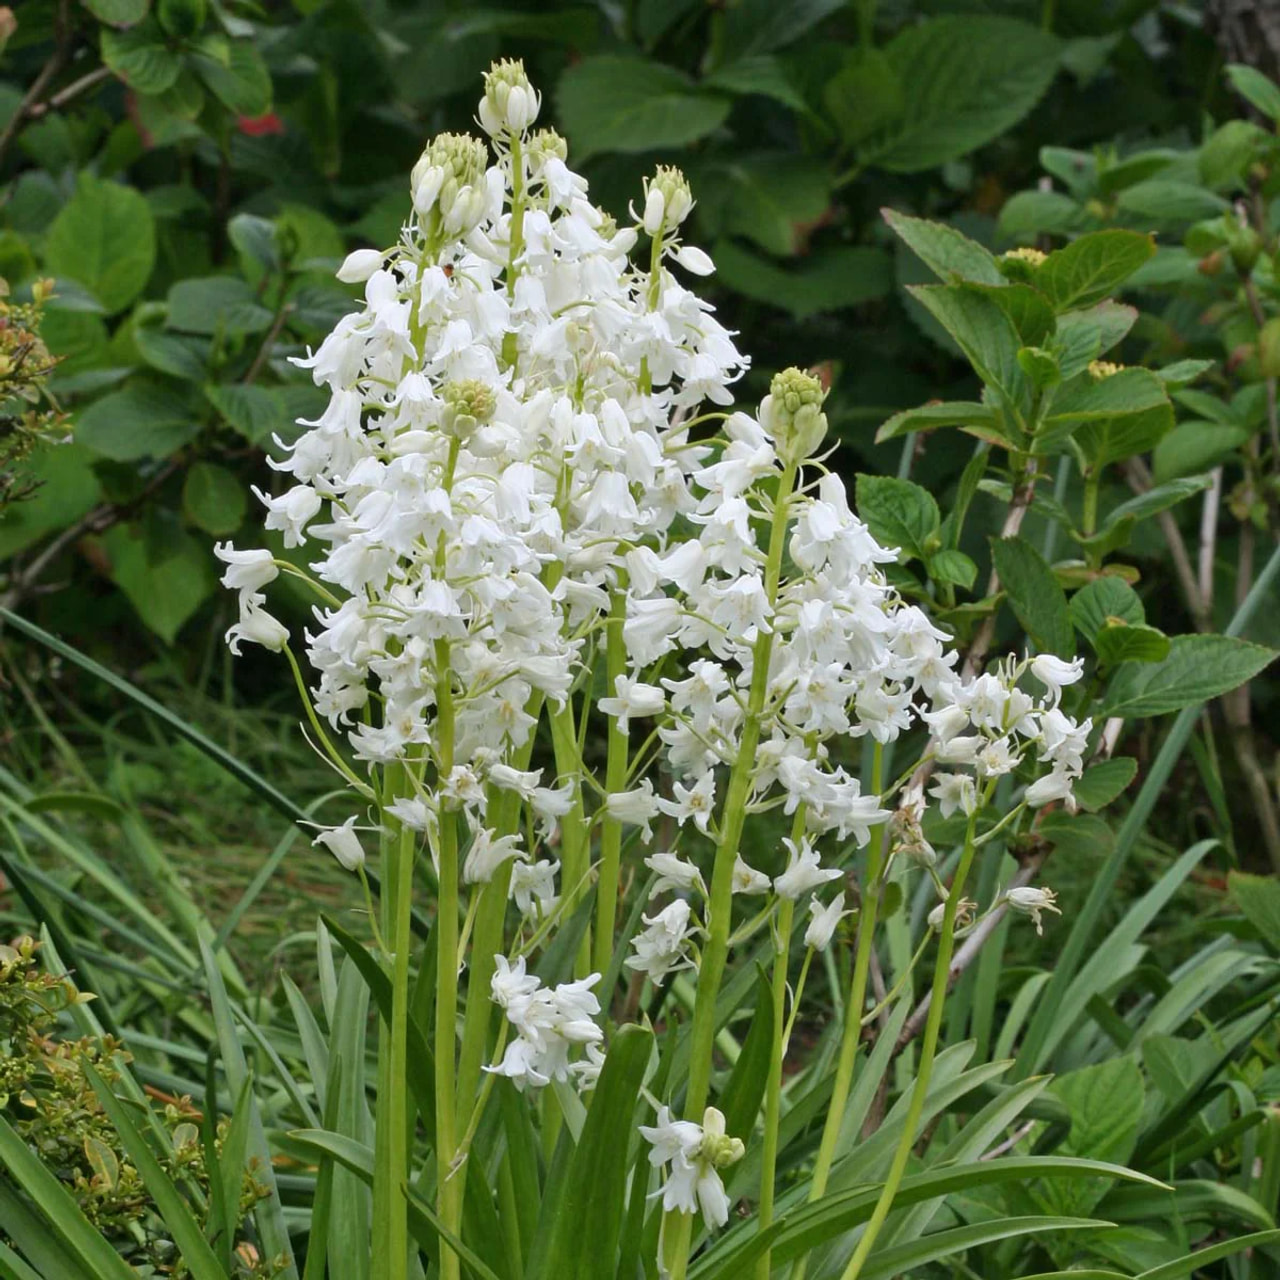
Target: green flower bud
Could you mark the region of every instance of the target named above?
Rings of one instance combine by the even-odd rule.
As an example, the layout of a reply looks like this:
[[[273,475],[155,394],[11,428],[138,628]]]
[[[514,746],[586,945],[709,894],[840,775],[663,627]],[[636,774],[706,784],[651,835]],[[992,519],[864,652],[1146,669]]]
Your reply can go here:
[[[540,107],[540,97],[532,87],[525,72],[522,61],[505,59],[493,64],[484,77],[485,93],[479,105],[478,115],[483,128],[493,137],[522,133],[536,120]]]
[[[659,165],[653,177],[645,181],[645,193],[646,197],[642,223],[647,234],[655,237],[660,234],[663,228],[672,228],[681,224],[693,208],[693,199],[690,186],[681,170],[675,167]]]
[[[703,1119],[703,1136],[699,1152],[699,1157],[717,1169],[726,1167],[741,1159],[745,1150],[742,1140],[728,1135],[725,1131],[725,1116],[715,1107],[707,1107]]]
[[[1228,248],[1237,270],[1242,277],[1249,277],[1262,249],[1262,241],[1258,234],[1252,227],[1235,225],[1228,235]]]
[[[485,204],[484,176],[487,163],[485,143],[471,135],[443,133],[430,142],[412,171],[411,189],[415,211],[423,218],[438,209],[445,231],[455,235],[466,234],[483,216]]]
[[[825,394],[820,379],[793,366],[775,375],[771,383],[770,393],[761,404],[760,422],[774,437],[779,455],[785,463],[799,463],[816,452],[827,433],[827,419],[822,410]]]
[[[461,439],[467,439],[479,426],[491,421],[496,408],[496,400],[493,389],[487,384],[475,378],[447,383],[441,392],[445,405],[441,420],[441,427],[445,434]]]
[[[1047,257],[1045,253],[1032,247],[1018,247],[1005,252],[998,261],[1001,272],[1006,278],[1016,282],[1028,282],[1033,278],[1037,270]]]
[[[529,138],[526,147],[530,156],[535,162],[553,158],[563,161],[567,159],[568,149],[566,140],[553,129],[540,129]]]

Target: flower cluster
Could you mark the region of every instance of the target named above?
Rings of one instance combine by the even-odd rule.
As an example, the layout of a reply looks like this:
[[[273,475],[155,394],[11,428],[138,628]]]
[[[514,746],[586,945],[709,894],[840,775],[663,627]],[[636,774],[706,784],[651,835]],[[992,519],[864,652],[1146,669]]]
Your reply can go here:
[[[1070,801],[1090,730],[1060,712],[1060,693],[1081,668],[1045,656],[963,680],[947,635],[892,587],[883,568],[894,559],[850,509],[843,482],[822,464],[824,384],[797,368],[777,375],[756,414],[732,409],[745,361],[712,311],[683,281],[714,270],[708,255],[681,240],[694,197],[679,170],[659,168],[624,226],[593,205],[557,134],[533,130],[541,102],[516,62],[490,71],[478,116],[489,140],[445,134],[428,145],[410,180],[410,216],[396,246],[350,254],[338,277],[364,288],[364,303],[300,362],[331,399],[276,465],[288,482],[261,498],[286,547],[306,547],[320,603],[306,637],[313,727],[388,831],[421,835],[442,871],[446,832],[465,843],[453,894],[497,886],[536,934],[550,928],[588,875],[591,834],[617,851],[624,826],[650,840],[659,818],[675,828],[672,846],[647,855],[653,901],[625,964],[654,983],[697,963],[699,939],[723,948],[731,895],[766,895],[765,908],[809,898],[808,947],[827,948],[845,911],[843,891],[820,895],[844,870],[824,863],[820,849],[890,831],[892,851],[932,868],[921,788],[896,798],[869,793],[846,767],[848,742],[865,737],[882,747],[923,727],[937,772],[929,792],[944,816],[985,806],[997,778],[1021,768],[1027,807]],[[589,1087],[603,1062],[595,974],[549,989],[527,972],[522,959],[482,956],[475,967],[517,1034],[493,1070],[531,1087],[569,1078]],[[648,1137],[653,1165],[669,1168],[665,1202],[723,1224],[729,1207],[716,1169],[742,1153],[713,1107],[700,1124],[671,1120],[664,1106]],[[218,548],[241,608],[228,640],[284,648],[288,632],[264,608],[276,560],[228,546]],[[793,818],[786,867],[772,878],[738,852],[744,821],[773,808]],[[608,778],[587,780],[578,745],[594,726],[609,743]],[[363,858],[352,820],[320,838],[348,866]],[[552,720],[556,776],[530,767],[536,726]],[[695,834],[718,851],[713,876],[678,844]],[[378,783],[364,785],[326,734],[345,734],[350,754]],[[1018,685],[1027,672],[1048,692],[1036,698]],[[603,696],[594,697],[593,670],[608,668]]]

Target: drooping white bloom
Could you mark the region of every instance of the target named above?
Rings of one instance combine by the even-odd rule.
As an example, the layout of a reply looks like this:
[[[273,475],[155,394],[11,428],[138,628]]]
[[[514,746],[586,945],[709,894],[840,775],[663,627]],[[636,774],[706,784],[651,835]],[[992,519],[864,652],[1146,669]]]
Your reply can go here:
[[[752,895],[769,892],[773,884],[768,876],[752,867],[738,854],[735,861],[732,882],[732,890],[733,894]]]
[[[1046,910],[1061,915],[1060,909],[1055,905],[1056,895],[1051,889],[1029,886],[1009,889],[1003,897],[1010,908],[1031,918],[1038,935],[1044,934],[1041,913]]]
[[[626,959],[626,967],[647,974],[652,981],[660,982],[673,970],[689,967],[688,947],[694,931],[691,922],[691,907],[684,899],[677,899],[653,916],[642,917],[647,927],[633,939],[634,954]]]
[[[811,919],[804,937],[805,945],[821,952],[829,946],[839,921],[849,913],[844,910],[845,895],[841,890],[831,902],[824,907],[816,895],[812,896],[810,906]]]
[[[227,588],[244,592],[256,593],[276,579],[279,571],[269,550],[257,549],[238,551],[228,542],[214,544],[214,555],[228,565],[220,581]]]
[[[670,888],[683,893],[691,892],[696,888],[705,891],[700,871],[695,865],[680,858],[674,852],[659,852],[645,857],[644,864],[659,875],[649,893],[653,898]]]
[[[1069,662],[1062,660],[1051,654],[1040,654],[1031,660],[1030,669],[1033,675],[1049,689],[1052,705],[1056,705],[1060,698],[1062,689],[1079,681],[1083,675],[1083,658],[1077,658]]]
[[[352,816],[339,826],[320,831],[314,839],[312,844],[322,846],[332,853],[344,870],[354,871],[363,866],[365,861],[365,853],[359,837],[355,831],[356,816]]]
[[[806,893],[832,880],[840,878],[843,873],[838,868],[822,868],[819,856],[807,838],[802,837],[798,844],[785,836],[783,842],[789,853],[787,868],[773,880],[775,891],[783,897],[796,901]]]

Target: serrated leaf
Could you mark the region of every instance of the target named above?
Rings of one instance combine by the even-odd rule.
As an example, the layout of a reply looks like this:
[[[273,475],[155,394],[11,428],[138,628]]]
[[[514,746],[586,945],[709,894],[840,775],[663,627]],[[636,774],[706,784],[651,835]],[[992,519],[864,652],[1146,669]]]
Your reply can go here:
[[[977,565],[971,558],[958,550],[946,549],[936,553],[927,560],[927,568],[929,575],[935,582],[956,585],[966,590],[971,589],[977,577]]]
[[[949,426],[977,428],[991,432],[998,432],[999,426],[997,415],[987,406],[974,402],[943,402],[927,404],[895,414],[882,425],[877,433],[877,443],[913,432],[932,430]]]
[[[156,253],[154,221],[146,199],[134,189],[82,173],[75,193],[55,218],[45,242],[45,265],[55,276],[67,276],[87,287],[109,315],[122,310],[140,294],[151,275]]]
[[[1117,576],[1109,574],[1096,579],[1079,590],[1072,596],[1069,607],[1070,619],[1086,638],[1092,643],[1100,630],[1114,617],[1132,626],[1145,624],[1145,612],[1140,599],[1130,586]]]
[[[190,381],[200,381],[206,376],[205,359],[208,353],[200,339],[170,333],[152,324],[136,323],[132,332],[134,345],[147,365],[161,373]]]
[[[842,64],[823,88],[823,103],[846,144],[854,147],[880,130],[889,127],[902,113],[905,105],[902,82],[883,50],[860,45],[847,50]]]
[[[1083,372],[1090,362],[1108,351],[1124,338],[1137,320],[1137,310],[1130,306],[1105,300],[1091,308],[1066,313],[1058,317],[1055,338],[1064,380],[1068,380]]]
[[[290,424],[290,416],[286,404],[277,390],[250,385],[236,383],[232,384],[212,384],[205,386],[204,393],[227,423],[253,444],[268,444],[274,434],[286,431]]]
[[[136,381],[89,404],[79,415],[76,430],[77,441],[104,457],[121,462],[133,461],[145,457],[164,458],[198,435],[200,426],[185,398],[170,388],[150,381]]]
[[[859,515],[875,538],[885,547],[899,549],[906,558],[925,558],[929,553],[929,545],[937,538],[940,525],[940,513],[935,499],[927,490],[907,480],[859,473],[856,479],[856,503]]]
[[[1152,237],[1131,231],[1113,229],[1083,235],[1064,247],[1049,254],[1036,270],[1033,279],[1034,285],[1046,294],[1057,312],[1088,307],[1109,297],[1145,262],[1153,256],[1156,246]]]
[[[707,76],[705,82],[707,86],[726,90],[743,95],[756,95],[771,98],[797,112],[806,113],[809,109],[803,95],[780,60],[767,52],[744,56],[727,65],[719,67]]]
[[[1117,197],[1117,204],[1121,210],[1158,227],[1174,227],[1220,214],[1229,208],[1229,203],[1221,197],[1194,183],[1158,177],[1124,188]]]
[[[272,107],[272,81],[261,53],[253,41],[236,39],[215,46],[207,39],[198,44],[193,57],[193,64],[202,81],[220,102],[235,115],[252,118],[266,114]]]
[[[272,318],[271,313],[257,302],[247,281],[234,276],[213,276],[181,280],[170,289],[168,297],[168,327],[186,332],[204,335],[219,333],[257,333],[269,328]]]
[[[187,470],[182,493],[182,505],[184,514],[193,524],[215,537],[228,535],[235,532],[243,522],[248,508],[245,487],[233,473],[217,464],[202,461],[194,464]]]
[[[924,263],[946,284],[956,277],[962,280],[999,286],[1007,284],[995,256],[984,247],[949,225],[907,215],[891,209],[883,209],[882,215],[889,226]]]
[[[1055,356],[1039,347],[1028,346],[1020,348],[1017,354],[1019,366],[1037,388],[1043,389],[1057,385],[1062,379],[1061,368]]]
[[[1100,663],[1105,666],[1112,667],[1126,661],[1149,663],[1161,662],[1169,655],[1171,639],[1156,628],[1143,624],[1134,625],[1118,622],[1105,624],[1092,639]]]
[[[1212,480],[1210,473],[1171,481],[1153,488],[1119,505],[1108,513],[1103,523],[1104,531],[1126,517],[1138,521],[1168,509],[1187,498],[1210,487]]]
[[[993,563],[1008,602],[1018,620],[1040,651],[1066,658],[1074,657],[1074,637],[1066,597],[1048,564],[1030,543],[1016,537],[991,539]]]
[[[1058,67],[1058,40],[1033,25],[1010,18],[967,15],[932,18],[904,29],[884,48],[888,62],[904,86],[903,111],[890,125],[865,141],[859,150],[859,162],[902,173],[920,172],[960,157],[1006,132],[1032,109],[1049,86]]]
[[[1268,947],[1280,954],[1280,881],[1271,876],[1259,876],[1233,869],[1228,875],[1228,890],[1234,904],[1257,930]]]
[[[1243,183],[1244,175],[1260,146],[1266,143],[1268,134],[1252,121],[1230,120],[1218,128],[1201,146],[1198,157],[1198,173],[1205,185],[1215,189],[1229,190]]]
[[[750,54],[779,49],[797,41],[826,17],[844,7],[842,0],[740,0],[725,11],[724,42],[724,55],[727,61]]]
[[[1178,423],[1156,443],[1152,460],[1152,474],[1161,486],[1191,473],[1200,472],[1225,460],[1250,439],[1254,432],[1245,426],[1227,426],[1207,421],[1188,420]]]
[[[102,57],[107,67],[137,93],[154,96],[163,93],[175,84],[183,68],[182,57],[168,46],[164,33],[154,19],[149,18],[124,30],[104,29],[101,36]]]
[[[1097,220],[1076,200],[1062,192],[1031,190],[1016,193],[1002,205],[998,221],[998,233],[1003,240],[1026,241],[1042,235],[1072,235],[1098,226]]]
[[[1089,766],[1073,786],[1073,794],[1077,802],[1082,808],[1091,813],[1097,812],[1111,803],[1130,785],[1137,772],[1137,761],[1129,757],[1116,757]]]
[[[1184,359],[1155,370],[1155,374],[1173,391],[1182,389],[1197,379],[1214,366],[1215,361],[1204,359]]]
[[[824,165],[806,157],[779,152],[759,152],[722,160],[697,170],[691,176],[700,199],[700,210],[706,226],[716,235],[740,235],[749,238],[768,252],[784,256],[794,255],[801,246],[806,226],[821,219],[830,204],[830,175]]]
[[[573,155],[579,162],[601,152],[631,153],[685,145],[717,129],[729,115],[730,98],[704,89],[675,68],[654,61],[617,55],[589,56],[566,70],[560,79],[557,95],[562,123]]]
[[[1169,656],[1160,664],[1126,663],[1118,669],[1106,694],[1100,714],[1131,719],[1165,714],[1217,697],[1238,687],[1264,670],[1276,656],[1276,650],[1230,637],[1218,635],[1184,635],[1173,638]]]

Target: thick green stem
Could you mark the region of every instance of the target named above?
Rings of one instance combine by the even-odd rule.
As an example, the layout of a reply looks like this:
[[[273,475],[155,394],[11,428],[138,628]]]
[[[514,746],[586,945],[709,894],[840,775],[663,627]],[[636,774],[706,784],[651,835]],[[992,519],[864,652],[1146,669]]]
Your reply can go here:
[[[388,1280],[406,1280],[408,1273],[407,1201],[402,1188],[409,1182],[410,1162],[410,1131],[407,1091],[407,1031],[409,1012],[409,963],[411,944],[411,913],[416,845],[415,832],[403,826],[398,834],[395,884],[392,973],[392,1000],[391,1037],[388,1084],[387,1156],[388,1172],[386,1191],[388,1196],[386,1222],[388,1249],[386,1261]]]
[[[456,813],[442,806],[438,814],[439,830],[437,845],[439,891],[436,927],[437,954],[435,1026],[434,1030],[437,1182],[437,1210],[444,1226],[457,1234],[460,1230],[462,1177],[452,1177],[456,1143],[455,1049],[458,995],[458,923],[459,877]],[[448,640],[435,641],[437,767],[442,778],[453,769],[455,718]],[[442,1280],[460,1280],[460,1264],[456,1253],[441,1244],[440,1273]],[[401,1075],[395,1083],[405,1089],[407,1076]]]
[[[852,1083],[857,1050],[859,1043],[879,907],[884,856],[883,829],[877,828],[871,831],[861,899],[854,969],[845,1008],[845,1019],[831,1102],[827,1112],[808,1199],[816,1200],[825,1193]],[[883,781],[883,746],[876,742],[872,762],[872,791],[879,796]],[[802,1257],[793,1271],[793,1280],[803,1277],[806,1264]]]
[[[582,763],[577,739],[572,699],[568,698],[563,705],[551,708],[550,724],[557,774],[562,781],[570,781],[573,786],[573,796],[570,810],[561,821],[561,882],[569,909],[579,901],[584,892],[589,865],[588,825],[583,802],[581,776]],[[589,929],[584,936],[575,967],[578,978],[584,977],[589,971],[591,953]]]
[[[841,1280],[857,1280],[892,1207],[908,1163],[927,1098],[948,987],[951,961],[954,947],[954,922],[975,852],[974,836],[977,813],[977,808],[968,821],[965,843],[946,903],[933,977],[931,1002],[920,1054],[920,1061],[902,1133],[887,1177],[875,1207]]]
[[[762,630],[755,641],[747,711],[723,806],[712,875],[707,942],[702,955],[692,1031],[690,1070],[684,1113],[687,1119],[700,1123],[707,1103],[714,1051],[716,1003],[727,957],[732,910],[732,877],[744,826],[767,692],[774,633]],[[798,464],[788,461],[780,478],[772,516],[764,587],[770,608],[776,601],[787,529],[787,517]],[[669,1280],[682,1280],[687,1271],[689,1230],[677,1237],[685,1242],[672,1259]],[[666,1215],[669,1234],[678,1229],[671,1219],[685,1216],[674,1212]]]
[[[622,841],[622,824],[606,814],[601,825],[601,852],[597,899],[597,924],[594,966],[595,972],[606,973],[611,965],[616,917]],[[617,678],[626,673],[626,651],[623,636],[626,608],[625,581],[620,581],[612,595],[610,615],[606,627],[606,671],[608,696],[615,696]],[[629,737],[627,732],[619,729],[616,719],[610,717],[607,729],[606,788],[611,795],[627,788],[629,766]],[[611,993],[603,993],[606,1004]]]
[[[774,1032],[766,1085],[765,1114],[758,1220],[758,1230],[762,1232],[772,1223],[775,1199],[776,1165],[779,1136],[782,1070],[785,1047],[783,1029],[785,1015],[789,955],[795,904],[791,899],[783,898],[780,904],[776,931],[772,980],[772,1000]],[[769,1280],[772,1267],[771,1251],[766,1251],[757,1262],[756,1271],[758,1280]],[[802,835],[802,818],[796,826]]]

